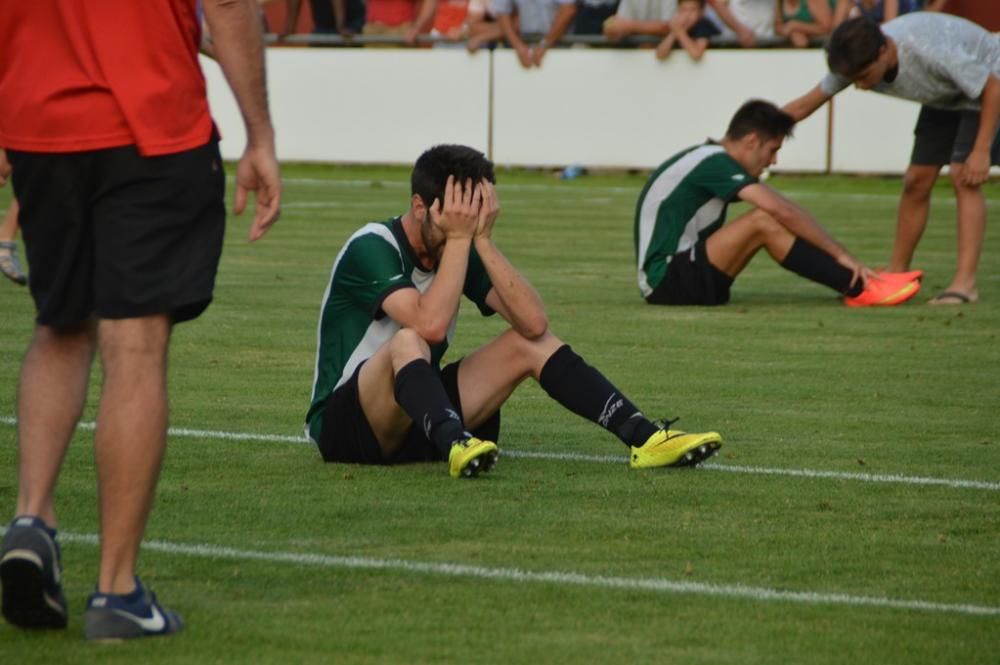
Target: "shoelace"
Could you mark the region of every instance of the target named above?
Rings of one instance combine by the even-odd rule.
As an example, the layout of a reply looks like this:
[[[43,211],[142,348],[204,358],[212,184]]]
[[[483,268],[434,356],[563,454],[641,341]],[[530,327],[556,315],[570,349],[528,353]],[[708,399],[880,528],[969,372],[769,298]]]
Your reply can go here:
[[[672,419],[660,419],[653,421],[653,424],[660,429],[664,430],[665,432],[669,432],[670,427],[675,423],[680,420],[680,417]],[[668,435],[667,440],[681,435],[679,434],[675,434],[673,435]]]

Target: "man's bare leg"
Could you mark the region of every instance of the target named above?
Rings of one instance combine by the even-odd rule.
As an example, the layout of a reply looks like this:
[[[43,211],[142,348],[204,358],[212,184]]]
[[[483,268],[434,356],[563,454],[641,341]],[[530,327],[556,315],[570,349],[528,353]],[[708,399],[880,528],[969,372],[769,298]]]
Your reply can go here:
[[[925,230],[928,220],[933,188],[940,171],[940,165],[918,165],[910,164],[904,176],[903,189],[898,207],[895,241],[887,271],[892,272],[904,272],[909,270],[915,250]]]
[[[95,436],[95,454],[98,472],[101,524],[101,550],[98,589],[101,593],[124,594],[133,591],[136,561],[151,508],[165,450],[168,408],[166,379],[167,359],[171,323],[166,314],[146,317],[117,320],[101,320],[98,329],[98,340],[104,375]]]

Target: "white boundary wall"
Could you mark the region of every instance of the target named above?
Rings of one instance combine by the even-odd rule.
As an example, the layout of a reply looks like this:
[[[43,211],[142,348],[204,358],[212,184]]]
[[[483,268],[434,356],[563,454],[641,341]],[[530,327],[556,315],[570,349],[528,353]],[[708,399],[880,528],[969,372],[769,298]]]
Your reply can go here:
[[[720,137],[737,106],[753,96],[784,103],[814,87],[826,70],[821,50],[716,50],[696,64],[679,51],[666,62],[657,61],[650,50],[559,49],[548,52],[543,69],[523,70],[509,49],[470,55],[458,47],[417,50],[390,49],[269,49],[267,53],[271,107],[277,132],[279,157],[284,160],[359,163],[411,163],[428,145],[444,142],[465,143],[489,153],[499,164],[560,167],[568,164],[651,169],[675,152],[709,137]],[[778,171],[902,173],[908,161],[918,105],[852,89],[837,96],[831,117],[827,106],[800,125],[779,156]],[[241,118],[216,63],[203,60],[213,114],[224,136],[222,148],[226,158],[237,158],[245,141]]]

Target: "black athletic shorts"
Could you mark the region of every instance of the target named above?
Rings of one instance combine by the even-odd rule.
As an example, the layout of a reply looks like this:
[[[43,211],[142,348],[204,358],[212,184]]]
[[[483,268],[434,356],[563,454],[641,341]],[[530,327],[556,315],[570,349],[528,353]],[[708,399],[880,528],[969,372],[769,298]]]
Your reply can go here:
[[[912,165],[941,166],[952,163],[964,163],[972,149],[978,131],[980,115],[979,111],[954,111],[922,106],[914,130],[914,143],[910,161]],[[993,141],[991,152],[991,164],[1000,166],[1000,132]]]
[[[733,279],[710,263],[707,257],[704,240],[696,243],[690,250],[673,255],[670,259],[665,277],[646,299],[647,303],[659,305],[693,305],[712,306],[726,304],[730,298],[730,289]]]
[[[413,423],[403,443],[392,457],[386,459],[362,410],[358,386],[358,378],[363,362],[355,371],[351,378],[334,391],[326,401],[322,416],[322,428],[317,445],[324,462],[336,462],[381,465],[391,465],[418,462],[441,461],[446,458],[424,434],[422,427]],[[462,409],[458,386],[458,373],[460,360],[446,366],[439,372],[445,391],[455,408],[461,413]],[[499,440],[500,414],[499,410],[471,432],[477,437],[494,442]]]
[[[60,328],[73,327],[91,318],[118,319],[168,313],[176,324],[197,317],[211,302],[216,272],[222,248],[225,220],[224,194],[225,178],[216,137],[202,147],[169,155],[142,158],[134,146],[74,153],[36,153],[9,151],[14,191],[20,204],[20,221],[31,274],[29,281],[39,324]]]

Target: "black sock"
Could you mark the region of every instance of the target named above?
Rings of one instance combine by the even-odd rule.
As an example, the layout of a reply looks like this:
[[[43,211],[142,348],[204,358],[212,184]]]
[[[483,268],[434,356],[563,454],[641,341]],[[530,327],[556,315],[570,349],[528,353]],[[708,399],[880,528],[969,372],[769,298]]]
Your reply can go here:
[[[417,359],[407,364],[398,371],[395,378],[394,396],[397,402],[416,424],[422,427],[426,437],[447,456],[453,442],[464,437],[464,426],[460,415],[454,407],[446,393],[438,375],[425,359]]]
[[[798,237],[781,263],[782,267],[810,280],[829,287],[842,294],[851,297],[859,295],[863,289],[863,282],[859,279],[854,286],[850,286],[852,272],[838,263],[833,257]]]
[[[589,365],[568,346],[564,344],[546,362],[541,371],[539,383],[549,396],[574,413],[600,425],[617,436],[627,445],[641,445],[658,429],[614,386],[597,370]]]

